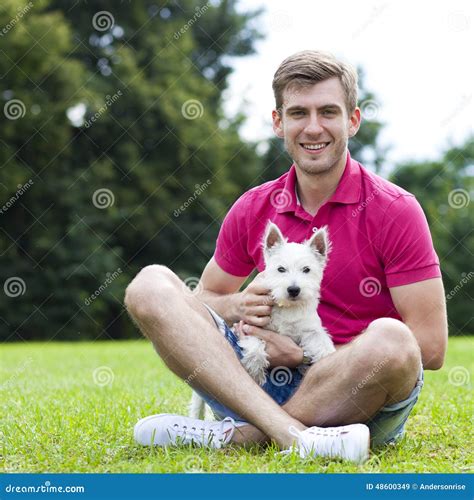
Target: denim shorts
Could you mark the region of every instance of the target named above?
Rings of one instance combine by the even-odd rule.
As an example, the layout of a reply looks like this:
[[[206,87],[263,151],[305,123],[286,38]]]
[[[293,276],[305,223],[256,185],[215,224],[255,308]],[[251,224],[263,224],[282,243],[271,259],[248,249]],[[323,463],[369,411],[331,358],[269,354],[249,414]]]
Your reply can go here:
[[[423,367],[421,367],[417,383],[409,397],[402,401],[384,407],[368,421],[364,423],[370,428],[371,446],[375,447],[396,442],[404,435],[406,421],[417,401],[423,385]],[[304,367],[297,368],[277,367],[269,371],[266,383],[262,387],[279,405],[283,405],[293,394],[299,386],[304,375]],[[235,334],[218,314],[210,308],[206,306],[220,331],[231,345],[240,360],[242,357],[242,352]],[[222,419],[226,417],[230,417],[239,422],[246,422],[243,418],[207,394],[200,393],[213,412],[217,419]]]

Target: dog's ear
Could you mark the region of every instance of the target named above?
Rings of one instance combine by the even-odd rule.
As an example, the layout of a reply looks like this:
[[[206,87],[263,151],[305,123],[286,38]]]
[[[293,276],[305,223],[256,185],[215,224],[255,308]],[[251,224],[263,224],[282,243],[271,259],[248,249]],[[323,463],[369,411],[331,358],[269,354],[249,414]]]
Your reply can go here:
[[[263,246],[266,253],[270,251],[275,247],[285,242],[285,240],[278,226],[270,221],[267,226],[264,237],[263,242]]]
[[[330,244],[328,236],[328,230],[326,225],[314,233],[310,239],[307,242],[311,249],[326,258],[330,249]]]

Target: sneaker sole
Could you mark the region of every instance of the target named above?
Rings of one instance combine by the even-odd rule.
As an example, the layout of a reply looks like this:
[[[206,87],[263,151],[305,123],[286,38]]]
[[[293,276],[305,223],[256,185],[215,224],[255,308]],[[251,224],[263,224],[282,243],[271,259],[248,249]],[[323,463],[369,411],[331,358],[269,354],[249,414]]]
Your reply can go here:
[[[145,443],[138,439],[138,433],[145,423],[151,420],[156,419],[159,417],[171,416],[173,414],[156,414],[143,418],[136,423],[134,427],[134,440],[139,444],[143,446],[157,445],[157,444],[153,442],[154,443],[147,442],[149,443]]]

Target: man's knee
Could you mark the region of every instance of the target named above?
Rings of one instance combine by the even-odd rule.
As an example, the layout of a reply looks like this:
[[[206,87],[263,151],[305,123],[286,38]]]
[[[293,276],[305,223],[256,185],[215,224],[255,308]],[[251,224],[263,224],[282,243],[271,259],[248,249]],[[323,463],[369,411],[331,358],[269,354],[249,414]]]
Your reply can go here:
[[[381,375],[386,374],[389,379],[397,378],[414,377],[418,374],[421,362],[421,354],[417,341],[410,329],[402,322],[392,318],[380,318],[369,324],[365,334],[364,348],[370,358],[372,366],[378,365]]]
[[[127,287],[124,300],[125,305],[130,315],[135,319],[143,318],[144,319],[158,316],[161,310],[181,293],[182,282],[170,269],[165,266],[159,265],[149,265],[142,269]]]

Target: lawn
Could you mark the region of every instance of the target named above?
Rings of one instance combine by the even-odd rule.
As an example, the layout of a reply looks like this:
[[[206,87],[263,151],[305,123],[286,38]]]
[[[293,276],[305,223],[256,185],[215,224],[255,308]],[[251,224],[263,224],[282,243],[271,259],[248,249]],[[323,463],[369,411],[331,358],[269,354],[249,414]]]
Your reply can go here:
[[[425,373],[425,387],[407,425],[407,435],[398,445],[379,449],[363,467],[322,459],[302,461],[294,456],[276,455],[274,447],[245,449],[230,447],[223,450],[142,448],[134,444],[131,431],[136,421],[146,415],[163,412],[185,413],[191,390],[167,370],[150,345],[143,340],[87,343],[45,343],[3,344],[0,349],[0,416],[1,464],[5,472],[296,472],[472,472],[472,411],[471,378],[474,337],[450,338],[447,360],[443,370]]]

